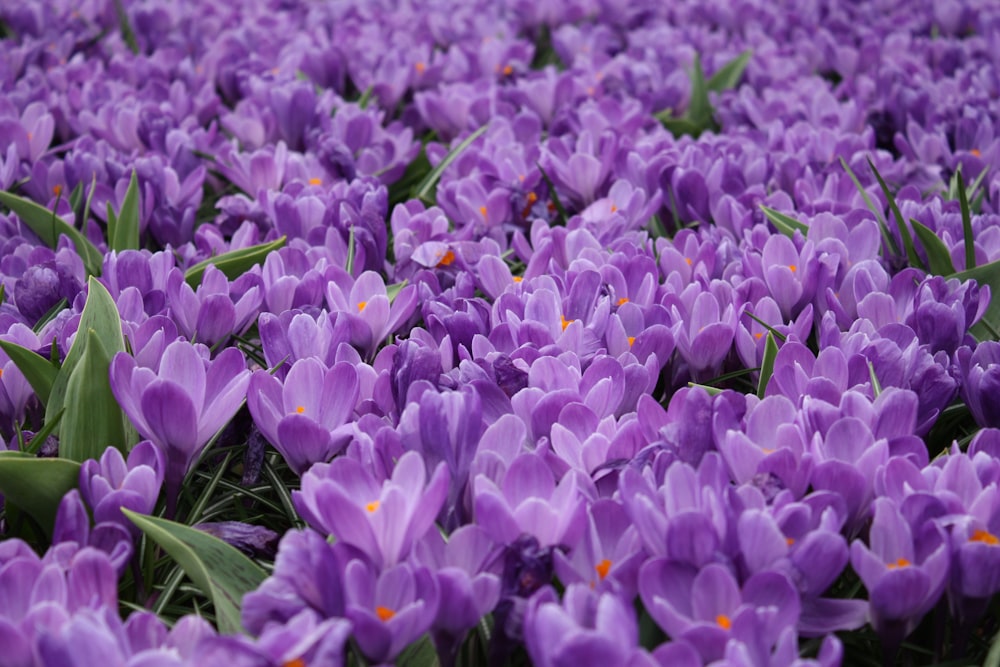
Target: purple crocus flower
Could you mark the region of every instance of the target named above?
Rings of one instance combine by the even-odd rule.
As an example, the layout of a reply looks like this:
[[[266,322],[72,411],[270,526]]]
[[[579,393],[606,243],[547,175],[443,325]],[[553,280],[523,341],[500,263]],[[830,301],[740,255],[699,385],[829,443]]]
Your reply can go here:
[[[318,530],[362,551],[380,568],[391,566],[404,560],[409,554],[413,544],[431,528],[447,494],[449,476],[446,464],[438,465],[428,482],[424,462],[417,452],[407,452],[397,462],[391,478],[380,483],[367,469],[351,458],[341,457],[329,464],[317,463],[302,477],[302,489],[292,493],[296,508],[306,521]]]
[[[871,623],[882,638],[889,655],[893,654],[903,639],[913,631],[925,613],[936,604],[946,586],[949,567],[949,555],[948,542],[941,528],[933,522],[925,522],[914,532],[893,501],[887,498],[878,498],[873,502],[874,516],[870,529],[869,546],[858,540],[851,543],[851,563],[869,592],[869,606]]]
[[[524,625],[525,643],[533,664],[543,667],[556,667],[562,665],[598,666],[603,665],[635,666],[648,664],[652,662],[638,646],[638,624],[633,607],[628,601],[610,592],[597,593],[585,584],[575,583],[566,587],[561,604],[551,588],[542,589],[529,601],[525,612]]]
[[[961,393],[975,420],[980,426],[993,428],[1000,427],[1000,342],[992,341],[984,341],[973,350],[964,346],[958,349],[955,355],[959,373],[963,381],[961,385]]]
[[[122,507],[141,514],[151,514],[159,496],[166,466],[163,452],[151,442],[147,440],[136,445],[129,453],[127,463],[117,448],[107,448],[99,461],[93,460],[85,461],[81,467],[79,484],[81,495],[93,512],[95,523],[112,522],[121,525],[137,538],[139,529],[121,513]]]
[[[140,434],[154,443],[163,453],[167,464],[164,474],[168,511],[172,515],[181,484],[191,465],[211,438],[233,417],[244,401],[250,378],[242,353],[235,348],[228,348],[221,352],[214,361],[207,361],[207,349],[179,340],[166,346],[157,368],[138,367],[134,358],[125,353],[117,353],[110,366],[110,384],[115,397]]]
[[[191,341],[213,346],[235,335],[241,334],[254,322],[263,299],[263,286],[260,276],[250,271],[231,283],[224,274],[213,265],[209,265],[206,269],[201,283],[195,291],[185,282],[183,273],[178,269],[172,270],[167,280],[166,291],[171,316],[177,325],[180,332]]]
[[[266,371],[256,371],[250,379],[247,396],[248,407],[259,429],[283,456],[291,469],[300,476],[314,463],[328,460],[345,447],[353,432],[353,425],[349,423],[353,415],[359,395],[358,375],[353,366],[346,362],[341,362],[328,369],[317,359],[311,357],[295,362],[283,383]]]
[[[416,307],[417,301],[416,287],[412,285],[405,286],[390,300],[384,280],[379,274],[372,271],[366,271],[351,284],[349,277],[331,281],[327,286],[326,297],[331,311],[343,313],[353,320],[359,322],[359,335],[354,342],[371,356],[388,335],[400,327],[410,316]]]
[[[387,568],[380,573],[361,559],[349,562],[344,573],[344,589],[347,618],[353,623],[353,636],[361,651],[371,662],[378,663],[394,660],[403,649],[426,632],[434,621],[439,604],[439,590],[435,578],[427,568],[400,563]]]

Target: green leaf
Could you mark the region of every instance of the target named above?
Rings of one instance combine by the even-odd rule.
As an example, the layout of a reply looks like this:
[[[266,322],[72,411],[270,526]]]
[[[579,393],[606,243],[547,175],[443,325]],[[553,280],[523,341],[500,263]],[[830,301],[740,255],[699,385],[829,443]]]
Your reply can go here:
[[[374,86],[373,84],[367,87],[362,93],[359,98],[357,103],[360,109],[366,109],[372,99]]]
[[[669,109],[653,115],[676,139],[686,135],[696,137],[704,130],[686,117],[672,117]]]
[[[33,351],[9,341],[0,341],[0,348],[7,354],[29,383],[43,405],[47,403],[53,384],[59,371],[51,362]]]
[[[694,124],[703,130],[709,128],[713,123],[712,117],[713,111],[708,95],[708,88],[701,62],[700,55],[695,53],[694,59],[690,76],[692,85],[688,108],[685,116]]]
[[[807,235],[809,229],[808,226],[793,218],[787,215],[770,208],[760,203],[759,207],[768,219],[779,231],[790,238],[793,238],[795,231],[801,232],[803,236]]]
[[[139,50],[134,31],[131,26],[129,18],[121,0],[114,0],[115,9],[119,22],[119,26],[123,40],[133,54],[138,54]]]
[[[282,247],[286,244],[287,236],[282,237],[270,243],[261,244],[221,254],[203,261],[189,268],[185,274],[185,280],[193,289],[200,284],[206,268],[210,265],[214,265],[220,270],[231,280],[235,279],[247,271],[253,266],[263,262],[269,253]]]
[[[243,632],[240,617],[240,609],[243,597],[246,593],[254,590],[265,580],[267,573],[242,553],[218,538],[193,528],[167,520],[135,513],[126,509],[121,511],[151,539],[166,551],[180,566],[190,578],[214,603],[219,632],[230,634]]]
[[[37,334],[63,310],[68,307],[68,300],[64,297],[57,302],[43,315],[39,319],[32,328],[33,332]]]
[[[736,87],[748,64],[753,51],[748,49],[721,67],[707,82],[707,87],[709,91],[719,92]]]
[[[128,188],[122,203],[121,209],[116,216],[109,215],[108,222],[108,244],[110,250],[118,251],[139,249],[140,196],[136,170],[133,170]]]
[[[23,451],[32,455],[37,455],[45,441],[55,430],[60,422],[62,417],[65,413],[65,410],[60,410],[51,420],[47,420],[44,425],[38,432],[33,435],[31,440],[27,444]]]
[[[878,398],[882,392],[882,388],[874,369],[872,362],[870,360],[867,362],[873,394],[873,398]]]
[[[764,398],[767,386],[773,374],[775,361],[778,350],[774,335],[769,331],[766,337],[765,344],[757,390],[757,397]]]
[[[110,359],[115,353],[125,349],[120,316],[114,301],[102,283],[92,276],[88,282],[88,297],[78,327],[78,333],[53,384],[46,408],[45,417],[46,423],[57,413],[63,409],[70,378],[83,356],[88,339],[87,332],[93,329]]]
[[[976,264],[974,243],[970,209],[966,190],[961,172],[961,167],[956,170],[957,186],[957,193],[962,217],[965,255],[965,269],[967,270],[975,268]]]
[[[761,325],[777,340],[784,342],[787,340],[787,337],[762,319],[758,318],[756,315],[749,311],[746,311],[745,314],[752,319]]]
[[[49,247],[55,249],[58,243],[59,236],[65,234],[70,238],[82,260],[88,275],[100,275],[103,259],[103,255],[81,232],[47,209],[35,202],[4,191],[0,191],[0,201],[4,204]]]
[[[47,536],[51,537],[59,504],[65,494],[70,490],[77,487],[80,468],[79,463],[61,458],[38,458],[27,453],[12,451],[0,451],[0,492],[5,496],[6,502],[11,503],[29,514],[41,525]]]
[[[707,385],[689,382],[687,386],[693,388],[698,387],[703,389],[711,396],[715,396],[723,392],[724,389]]]
[[[402,290],[408,283],[408,280],[404,280],[403,282],[391,284],[386,286],[387,295],[391,305]]]
[[[445,169],[480,136],[484,134],[490,125],[486,124],[479,128],[446,155],[442,160],[424,179],[415,189],[413,193],[413,198],[419,199],[429,204],[434,204],[436,199],[436,185]]]
[[[886,198],[897,224],[906,254],[908,261],[911,266],[924,270],[928,269],[926,268],[916,252],[910,232],[907,227],[893,195],[886,183],[870,158],[867,158],[867,162]]]
[[[403,667],[440,667],[440,663],[438,657],[437,652],[429,635],[425,634],[422,638],[417,641],[412,643],[405,649],[400,654],[394,664]]]
[[[948,278],[957,278],[963,281],[974,279],[980,286],[988,284],[991,294],[990,303],[982,317],[969,331],[980,341],[1000,339],[1000,259],[993,262],[960,272],[949,275]]]
[[[994,636],[991,643],[990,649],[983,664],[983,667],[1000,667],[1000,630]]]
[[[76,333],[78,337],[83,336],[87,338],[82,357],[70,376],[67,386],[64,403],[66,412],[60,430],[60,457],[82,462],[88,459],[98,459],[108,447],[116,447],[126,455],[127,446],[125,424],[126,418],[112,392],[109,380],[110,356],[93,328]]]
[[[356,240],[354,226],[352,225],[349,232],[348,247],[345,270],[349,275],[353,275],[356,247]]]
[[[916,235],[921,242],[928,256],[929,272],[935,275],[948,276],[956,272],[947,247],[933,231],[915,219],[911,219],[910,221]]]

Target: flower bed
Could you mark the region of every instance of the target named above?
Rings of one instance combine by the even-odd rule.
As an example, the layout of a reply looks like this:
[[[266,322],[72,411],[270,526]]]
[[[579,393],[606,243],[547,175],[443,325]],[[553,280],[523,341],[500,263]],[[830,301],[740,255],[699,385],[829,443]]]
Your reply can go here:
[[[0,10],[0,439],[0,665],[573,665],[1000,664],[995,595],[1000,588],[1000,341],[1000,127],[1000,7],[990,0],[792,3],[601,0],[438,2],[247,0],[230,3],[99,0],[88,3],[10,3]]]

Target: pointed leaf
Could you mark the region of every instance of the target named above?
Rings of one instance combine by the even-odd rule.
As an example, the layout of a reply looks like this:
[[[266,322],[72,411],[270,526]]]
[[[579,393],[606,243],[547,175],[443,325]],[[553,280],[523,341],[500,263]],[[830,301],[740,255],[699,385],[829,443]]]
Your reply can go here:
[[[711,396],[715,396],[722,393],[724,389],[707,385],[689,382],[687,386],[692,388],[699,387],[703,389]]]
[[[947,276],[956,272],[948,249],[938,236],[930,229],[913,218],[910,221],[916,235],[921,242],[928,256],[929,272],[935,275]]]
[[[37,455],[47,438],[52,435],[60,422],[62,417],[65,413],[64,409],[58,412],[51,420],[47,420],[42,428],[32,436],[32,439],[21,450],[32,455]]]
[[[123,513],[151,539],[166,551],[181,567],[190,578],[214,603],[219,632],[230,634],[243,632],[240,617],[240,610],[243,597],[246,593],[256,589],[266,578],[266,572],[238,550],[219,539],[206,533],[172,521],[139,514],[123,509]]]
[[[867,162],[886,198],[897,224],[906,254],[908,261],[910,265],[926,271],[927,267],[924,266],[915,249],[912,237],[905,223],[894,196],[888,187],[886,183],[870,158],[867,158]]]
[[[774,365],[778,350],[774,335],[769,331],[766,337],[764,351],[757,390],[757,397],[764,398],[767,386],[774,370]]]
[[[422,638],[410,644],[396,659],[395,664],[404,667],[440,667],[440,662],[438,658],[438,654],[429,635],[425,634]]]
[[[136,171],[133,170],[128,188],[122,203],[121,209],[115,217],[113,227],[111,216],[108,222],[108,244],[110,249],[120,252],[124,250],[134,250],[139,249],[139,219],[140,203],[139,188]]]
[[[348,249],[345,270],[349,275],[353,275],[353,271],[355,259],[356,245],[356,240],[354,226],[352,225],[349,232]]]
[[[805,236],[808,232],[808,226],[789,216],[761,204],[760,208],[768,219],[780,232],[790,238],[794,238],[794,231],[799,231]]]
[[[746,68],[753,51],[748,49],[721,67],[707,82],[707,89],[716,92],[720,92],[736,87]]]
[[[287,237],[283,236],[272,242],[232,251],[207,259],[193,266],[186,271],[185,276],[186,282],[193,287],[197,287],[200,283],[206,268],[210,265],[214,265],[232,280],[242,275],[252,267],[263,262],[269,253],[286,245]]]
[[[975,268],[976,264],[974,243],[970,209],[965,186],[960,167],[956,170],[957,188],[958,198],[962,217],[965,255],[965,269],[967,270]]]
[[[100,275],[103,259],[103,255],[81,232],[47,209],[33,201],[0,190],[0,201],[6,206],[49,247],[55,249],[58,243],[59,236],[65,234],[71,239],[86,268],[88,275]]]
[[[5,500],[31,515],[41,526],[48,536],[51,536],[59,504],[66,492],[77,487],[80,468],[79,463],[61,458],[38,458],[27,453],[12,451],[0,451],[0,493],[4,494]]]
[[[123,40],[133,54],[139,54],[139,49],[134,31],[131,26],[128,14],[123,4],[122,0],[114,0],[114,5],[117,17],[119,21],[119,27]]]
[[[712,116],[713,110],[708,95],[708,89],[699,53],[695,53],[691,74],[692,88],[688,108],[685,116],[696,126],[702,129],[707,129],[712,123]]]
[[[25,377],[43,405],[47,403],[51,390],[59,369],[48,360],[29,349],[8,341],[0,341],[0,346]]]
[[[686,135],[696,137],[701,133],[702,129],[686,117],[672,117],[669,110],[665,110],[655,114],[655,117],[676,139]]]
[[[391,304],[393,302],[402,290],[408,283],[408,280],[404,280],[403,282],[391,284],[386,286],[387,296]]]
[[[90,459],[98,459],[108,447],[116,447],[126,455],[127,447],[124,415],[111,390],[109,379],[110,356],[93,328],[83,332],[78,332],[77,336],[88,336],[82,358],[73,371],[68,382],[64,401],[65,413],[60,430],[60,457],[80,462]]]
[[[872,362],[870,360],[867,362],[869,371],[870,379],[874,398],[878,398],[882,392],[882,388],[874,369]]]
[[[32,328],[33,332],[37,334],[63,310],[68,307],[68,301],[65,297],[62,298],[56,303],[43,315],[39,319]]]
[[[78,327],[78,333],[53,384],[46,408],[45,418],[46,422],[53,418],[63,407],[70,377],[83,356],[88,337],[85,333],[93,329],[101,342],[108,357],[113,357],[115,353],[125,350],[120,317],[117,307],[109,292],[99,280],[92,276],[88,282],[88,297]]]
[[[883,213],[873,202],[870,196],[858,179],[844,158],[840,157],[840,161],[843,168],[850,178],[861,195],[867,206],[872,212],[879,225],[887,253],[894,255],[899,254],[899,249],[895,242],[895,239],[889,234],[887,224]]]
[[[419,199],[427,203],[434,204],[436,197],[431,195],[436,189],[436,185],[444,171],[463,151],[488,129],[489,124],[485,124],[471,134],[454,149],[448,153],[445,157],[424,179],[414,191],[413,198]]]

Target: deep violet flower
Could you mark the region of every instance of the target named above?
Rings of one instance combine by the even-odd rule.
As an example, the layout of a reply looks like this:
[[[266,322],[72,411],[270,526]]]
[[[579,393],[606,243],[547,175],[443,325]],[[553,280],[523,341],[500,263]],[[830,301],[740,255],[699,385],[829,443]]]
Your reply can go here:
[[[191,465],[214,434],[230,420],[244,401],[250,378],[242,353],[235,348],[227,348],[212,361],[207,360],[197,347],[182,339],[166,346],[157,368],[138,367],[135,360],[126,353],[117,353],[110,366],[110,383],[114,395],[140,434],[161,449],[166,460],[165,485],[168,505],[172,508],[179,493],[181,483]]]
[[[294,362],[283,383],[266,371],[256,371],[250,379],[247,396],[248,407],[258,427],[271,444],[282,454],[291,469],[300,476],[314,463],[328,460],[345,446],[353,433],[353,425],[349,423],[359,396],[358,375],[352,364],[341,362],[328,369],[318,360],[310,357]]]
[[[1000,342],[992,341],[983,341],[973,350],[968,347],[959,348],[955,356],[960,375],[962,379],[961,392],[964,399],[977,423],[981,426],[995,428],[1000,426],[1000,371]]]
[[[81,467],[79,484],[81,495],[93,512],[95,522],[99,523],[107,521],[118,523],[138,537],[138,528],[121,513],[122,507],[141,514],[149,514],[153,511],[160,492],[166,467],[163,452],[149,440],[138,443],[129,453],[127,463],[117,448],[108,448],[99,460],[86,460]]]
[[[391,478],[380,482],[358,462],[343,456],[328,464],[316,464],[302,477],[302,490],[293,492],[295,507],[307,522],[318,530],[362,551],[380,568],[391,566],[405,559],[415,543],[431,528],[447,494],[449,477],[447,468],[443,463],[437,466],[428,481],[424,462],[417,452],[407,452],[397,462]]]

